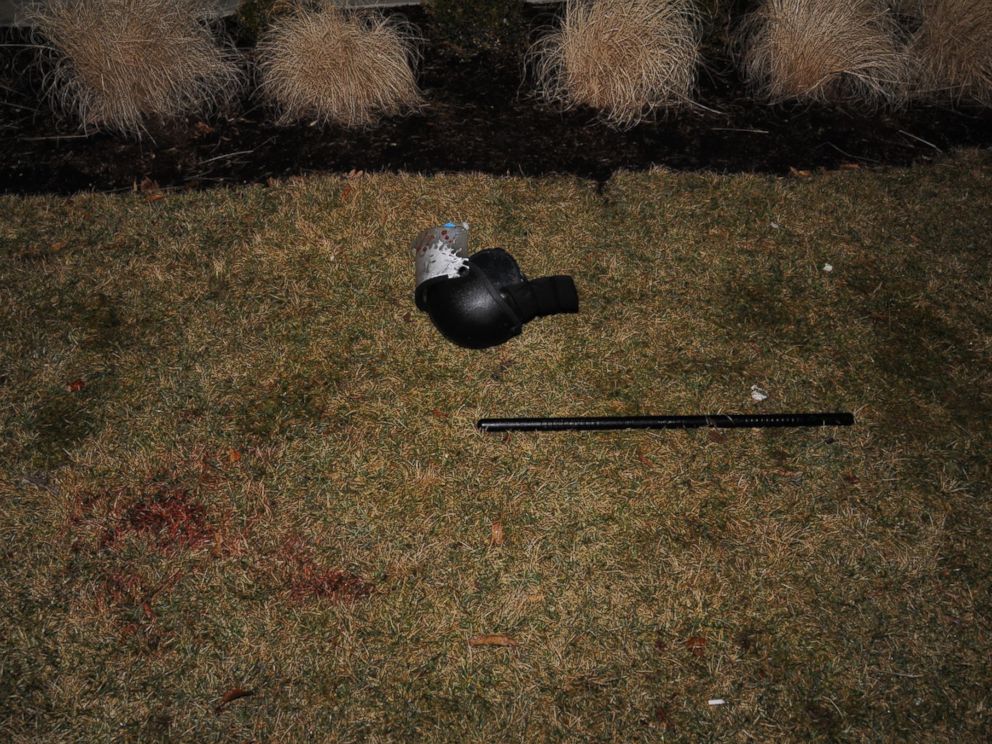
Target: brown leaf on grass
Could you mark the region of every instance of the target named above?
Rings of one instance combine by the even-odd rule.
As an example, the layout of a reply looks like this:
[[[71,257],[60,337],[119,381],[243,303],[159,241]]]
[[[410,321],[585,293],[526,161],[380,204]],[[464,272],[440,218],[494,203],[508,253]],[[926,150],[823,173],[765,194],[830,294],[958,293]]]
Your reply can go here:
[[[807,170],[797,169],[790,166],[789,171],[790,175],[794,177],[808,178],[812,175],[811,171]]]
[[[156,181],[148,177],[143,178],[138,187],[139,191],[144,194],[147,202],[155,202],[164,198],[159,185]]]
[[[499,520],[492,521],[491,530],[491,545],[498,547],[503,545],[505,541],[504,530],[502,524]]]
[[[232,448],[228,450],[227,456],[230,463],[236,463],[241,460],[241,455],[239,451]]]
[[[204,136],[212,133],[216,130],[212,126],[202,121],[198,121],[194,126],[195,133],[200,136]]]
[[[346,183],[343,188],[341,192],[340,199],[342,203],[348,201],[352,193],[353,189],[350,183]]]
[[[73,381],[66,384],[66,388],[68,392],[75,393],[81,391],[85,386],[85,382],[81,379],[77,379]]]
[[[53,252],[59,252],[67,247],[67,242],[63,241],[58,241],[50,244],[50,250]]]
[[[216,714],[223,712],[230,703],[239,699],[251,696],[255,693],[253,690],[237,687],[229,689],[222,697],[221,700],[214,710]]]
[[[842,476],[843,480],[847,483],[851,485],[856,485],[860,483],[860,480],[857,476],[850,472],[845,472]]]
[[[513,639],[508,636],[500,634],[487,634],[478,636],[469,640],[469,645],[473,647],[515,647],[519,644]]]
[[[705,654],[705,650],[707,643],[706,639],[698,636],[686,638],[685,644],[688,650],[696,657],[701,657]]]
[[[449,418],[449,414],[446,413],[435,407],[432,411],[432,415],[436,418],[444,420]]]
[[[723,432],[717,429],[712,428],[707,432],[707,437],[710,442],[717,443],[724,443],[727,439],[727,435]]]
[[[654,712],[655,716],[655,720],[658,725],[666,729],[671,727],[671,721],[667,709],[664,705],[657,705]]]
[[[787,478],[796,478],[802,475],[801,471],[799,471],[787,468],[779,468],[772,471],[776,474],[782,477]]]

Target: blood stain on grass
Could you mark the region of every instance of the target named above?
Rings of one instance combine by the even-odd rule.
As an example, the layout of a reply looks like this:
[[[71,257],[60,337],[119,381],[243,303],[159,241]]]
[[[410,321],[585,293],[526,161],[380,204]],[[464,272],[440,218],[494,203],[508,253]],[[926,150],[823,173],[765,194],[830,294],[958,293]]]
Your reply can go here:
[[[98,604],[104,609],[112,607],[116,608],[141,603],[143,598],[147,591],[140,577],[136,574],[119,571],[114,571],[106,575],[100,583],[98,597]]]
[[[210,562],[229,553],[237,543],[230,539],[230,514],[214,506],[211,495],[224,485],[225,475],[219,464],[226,462],[224,451],[198,447],[188,453],[168,455],[134,480],[95,486],[87,481],[68,485],[69,506],[61,536],[69,548],[63,576],[87,606],[119,633],[119,638],[144,653],[157,651],[171,635],[171,622],[160,622],[158,615],[174,602],[170,597],[184,576],[198,577]]]
[[[305,566],[295,575],[291,585],[291,595],[298,600],[317,599],[325,599],[335,602],[351,602],[369,597],[374,592],[374,585],[357,575],[340,569],[326,569],[313,566]]]
[[[165,552],[172,552],[179,548],[195,548],[213,542],[217,530],[208,520],[206,510],[187,489],[166,485],[157,485],[150,493],[143,494],[143,498],[129,507],[118,524],[107,532],[101,542],[105,548],[129,533],[151,539],[159,549]]]
[[[298,601],[325,600],[336,603],[348,603],[366,599],[375,592],[375,584],[354,573],[343,569],[324,566],[314,557],[312,548],[304,543],[300,536],[293,536],[284,541],[279,556],[288,567],[288,574],[286,581],[290,597]]]
[[[161,555],[172,556],[183,550],[193,550],[209,545],[218,545],[223,542],[224,522],[217,523],[216,516],[202,498],[203,493],[213,488],[218,478],[215,467],[203,455],[184,462],[181,468],[161,469],[136,484],[88,490],[77,494],[66,525],[66,535],[72,537],[72,551],[79,552],[85,548],[88,535],[95,537],[97,550],[119,552],[124,545],[135,539],[145,542],[149,551]]]
[[[134,494],[128,494],[130,505],[124,507],[123,511],[108,515],[111,523],[102,530],[97,546],[100,551],[117,551],[134,537],[148,542],[151,551],[164,555],[171,556],[184,549],[195,549],[217,543],[218,529],[212,522],[206,508],[189,488],[173,483],[154,480]]]

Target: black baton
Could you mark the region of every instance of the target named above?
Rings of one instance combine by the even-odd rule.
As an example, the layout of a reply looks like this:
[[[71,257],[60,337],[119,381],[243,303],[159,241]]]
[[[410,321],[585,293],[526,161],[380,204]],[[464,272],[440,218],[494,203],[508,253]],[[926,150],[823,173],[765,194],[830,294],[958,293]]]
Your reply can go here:
[[[476,426],[483,431],[494,433],[516,431],[597,431],[635,429],[743,428],[774,428],[795,427],[850,426],[854,424],[853,414],[846,412],[820,413],[744,414],[717,414],[673,416],[509,418],[480,419]]]

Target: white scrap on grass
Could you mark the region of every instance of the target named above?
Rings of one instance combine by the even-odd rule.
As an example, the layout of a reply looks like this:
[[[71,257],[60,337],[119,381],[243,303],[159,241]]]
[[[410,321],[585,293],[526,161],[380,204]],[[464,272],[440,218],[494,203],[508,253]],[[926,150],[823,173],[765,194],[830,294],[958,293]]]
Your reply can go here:
[[[751,390],[751,396],[754,401],[759,402],[766,400],[769,396],[767,392],[763,389],[757,385],[752,385]]]
[[[780,224],[776,222],[771,222],[770,224],[773,229],[780,229]]]
[[[823,271],[828,273],[833,271],[833,266],[829,263],[825,263],[822,268]]]
[[[716,698],[708,700],[708,704],[711,706],[716,706],[723,705],[727,702],[723,699]]]

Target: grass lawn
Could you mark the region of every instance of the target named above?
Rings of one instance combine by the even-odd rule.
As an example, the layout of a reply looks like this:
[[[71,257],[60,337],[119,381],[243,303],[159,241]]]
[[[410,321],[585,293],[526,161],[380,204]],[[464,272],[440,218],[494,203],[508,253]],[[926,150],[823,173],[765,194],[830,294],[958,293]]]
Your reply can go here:
[[[619,174],[604,185],[573,179],[401,176],[319,177],[206,193],[0,197],[0,737],[5,741],[583,741],[980,741],[992,732],[990,652],[992,372],[992,155],[972,152],[916,168],[844,171],[786,178],[671,173]],[[472,223],[474,248],[506,246],[528,274],[573,273],[582,312],[532,322],[520,338],[489,352],[464,351],[445,342],[414,305],[410,242],[419,230],[452,218]],[[483,435],[473,425],[482,416],[802,411],[852,409],[859,423],[850,429]],[[752,384],[770,393],[763,403],[751,400]]]

